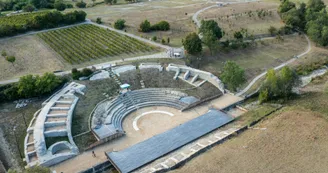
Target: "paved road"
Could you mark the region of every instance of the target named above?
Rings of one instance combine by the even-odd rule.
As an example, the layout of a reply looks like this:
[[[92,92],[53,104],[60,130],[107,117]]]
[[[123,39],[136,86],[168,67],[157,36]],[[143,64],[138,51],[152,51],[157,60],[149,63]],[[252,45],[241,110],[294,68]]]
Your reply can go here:
[[[168,52],[160,52],[160,53],[149,55],[142,56],[129,58],[117,60],[105,62],[106,63],[94,64],[96,65],[87,66],[87,68],[95,67],[97,69],[101,69],[104,67],[114,66],[115,64],[127,61],[131,61],[147,59],[157,59],[166,58],[170,58],[167,53]],[[19,78],[15,79],[0,81],[0,85],[8,84],[18,82],[19,80]],[[71,71],[65,71],[63,72],[55,73],[55,75],[60,76],[66,75],[71,73]],[[78,69],[80,70],[84,69],[82,68]]]

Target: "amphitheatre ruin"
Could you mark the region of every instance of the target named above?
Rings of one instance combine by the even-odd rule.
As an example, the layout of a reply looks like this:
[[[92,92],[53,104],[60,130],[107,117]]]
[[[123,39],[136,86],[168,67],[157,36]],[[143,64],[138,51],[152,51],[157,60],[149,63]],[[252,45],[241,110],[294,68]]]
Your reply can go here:
[[[130,90],[130,86],[117,81],[121,89],[117,96],[103,100],[97,104],[89,118],[89,126],[94,136],[98,141],[92,148],[98,153],[105,153],[108,160],[100,163],[94,163],[90,161],[76,163],[80,157],[86,157],[80,154],[74,142],[71,131],[72,115],[79,98],[88,92],[88,88],[75,82],[69,84],[54,94],[43,103],[41,109],[36,112],[29,126],[25,140],[25,159],[29,167],[34,165],[51,166],[57,171],[67,170],[66,166],[73,164],[81,164],[76,170],[81,169],[87,172],[91,169],[96,169],[97,164],[104,164],[108,167],[112,164],[119,172],[129,172],[134,171],[143,172],[148,169],[165,170],[184,161],[207,146],[225,139],[230,134],[234,133],[238,128],[221,132],[215,130],[241,115],[245,111],[234,106],[244,99],[227,93],[220,79],[208,72],[181,65],[170,64],[166,67],[153,63],[143,63],[138,66],[139,71],[153,70],[163,73],[173,73],[172,81],[181,80],[188,84],[191,88],[200,87],[206,83],[214,86],[219,94],[212,96],[209,103],[187,94],[183,90],[176,88],[147,88],[147,82],[142,89]],[[204,144],[198,144],[202,147],[193,150],[182,157],[174,157],[174,165],[162,163],[152,168],[144,167],[145,165],[190,143],[209,133],[221,133],[218,137],[210,143]],[[137,67],[133,65],[114,66],[100,70],[90,77],[90,80],[101,80],[100,75],[102,78],[114,75],[137,73]],[[46,146],[45,138],[52,137],[63,137],[67,137],[69,141],[58,141],[50,146]],[[234,114],[225,113],[229,110]],[[125,159],[128,154],[130,160]]]
[[[254,0],[104,0],[65,1],[59,0],[32,1],[22,0],[18,1],[0,0],[0,173],[30,172],[45,173],[98,173],[209,172],[227,172],[231,173],[250,172],[327,172],[328,138],[326,134],[328,127],[327,119],[328,63],[327,39],[328,17],[325,0],[284,0],[280,1]]]

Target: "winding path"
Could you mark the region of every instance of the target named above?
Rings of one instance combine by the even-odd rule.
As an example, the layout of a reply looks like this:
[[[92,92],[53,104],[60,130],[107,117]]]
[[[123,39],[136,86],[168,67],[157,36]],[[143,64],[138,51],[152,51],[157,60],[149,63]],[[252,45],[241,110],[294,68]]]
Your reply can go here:
[[[246,1],[244,2],[217,2],[223,6],[214,5],[206,7],[196,12],[192,17],[192,19],[199,29],[201,25],[201,23],[198,19],[198,15],[203,12],[209,9],[216,7],[218,8],[223,7],[228,4],[235,4],[251,2],[256,2],[254,1]],[[310,52],[312,48],[311,43],[311,42],[307,36],[307,35],[303,33],[308,43],[307,49],[302,53],[298,55],[297,54],[295,58],[288,60],[290,61],[285,62],[280,65],[276,67],[274,67],[274,70],[278,70],[287,65],[293,62],[297,59],[302,57]],[[249,85],[239,92],[234,95],[239,96],[243,96],[259,79],[266,75],[267,72],[264,72],[254,78],[249,84]],[[260,38],[255,40],[261,40],[272,39],[276,37],[267,37],[265,38]],[[202,37],[201,34],[200,37]]]
[[[310,52],[312,48],[311,43],[308,37],[304,34],[305,37],[308,43],[307,50],[302,53],[296,56],[295,58],[291,59],[288,61],[274,68],[274,70],[278,70],[287,65],[293,62],[297,59],[302,57]],[[267,72],[264,72],[254,78],[249,85],[242,90],[238,93],[237,92],[236,96],[243,96],[257,81],[261,78],[267,74]]]

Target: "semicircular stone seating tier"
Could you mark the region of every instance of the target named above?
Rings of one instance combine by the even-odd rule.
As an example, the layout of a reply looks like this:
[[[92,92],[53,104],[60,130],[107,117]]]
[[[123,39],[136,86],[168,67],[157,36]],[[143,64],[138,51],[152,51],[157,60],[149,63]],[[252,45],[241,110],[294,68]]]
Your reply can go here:
[[[46,166],[50,166],[58,163],[75,156],[79,153],[78,149],[73,140],[71,132],[72,115],[79,98],[75,95],[76,93],[84,95],[85,86],[74,82],[73,82],[68,85],[54,94],[44,102],[41,109],[35,113],[33,118],[31,121],[27,130],[27,134],[25,138],[24,146],[25,158],[28,168],[36,165]],[[55,143],[50,146],[46,146],[46,138],[52,138],[55,137],[67,137],[69,141],[59,141]]]
[[[184,102],[179,99],[189,96],[182,92],[170,89],[156,88],[146,88],[148,89],[143,89],[126,92],[124,95],[120,95],[110,101],[104,102],[98,106],[93,114],[91,127],[98,140],[101,140],[106,138],[110,140],[125,134],[124,130],[122,126],[123,121],[126,116],[140,108],[152,106],[164,106],[171,107],[176,109],[181,110],[190,104]]]

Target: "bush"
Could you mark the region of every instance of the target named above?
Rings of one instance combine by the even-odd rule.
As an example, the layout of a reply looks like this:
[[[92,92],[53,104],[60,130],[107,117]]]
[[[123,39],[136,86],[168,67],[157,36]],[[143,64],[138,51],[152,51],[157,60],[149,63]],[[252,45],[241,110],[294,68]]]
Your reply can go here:
[[[64,11],[66,8],[66,4],[62,1],[64,0],[56,0],[54,4],[54,8],[59,11]]]
[[[167,43],[166,42],[164,38],[163,38],[161,42],[163,44]]]
[[[160,31],[166,31],[170,29],[170,24],[166,21],[160,21],[160,22],[152,26],[151,25],[151,30],[155,31],[159,30]]]
[[[76,7],[81,8],[86,8],[86,4],[87,5],[85,2],[81,1],[76,3]]]
[[[85,68],[81,71],[79,71],[75,68],[73,68],[72,71],[72,78],[75,80],[79,80],[80,77],[86,77],[90,76],[93,72],[91,69],[87,68]]]
[[[102,22],[102,20],[99,16],[98,18],[97,16],[96,23],[101,24]]]
[[[14,63],[16,58],[14,57],[16,56],[7,56],[6,59],[8,62],[13,63]]]
[[[7,55],[6,51],[4,50],[2,50],[1,55],[4,57],[8,56]]]
[[[114,24],[114,28],[117,29],[122,30],[125,26],[125,22],[127,22],[123,19],[118,19]]]
[[[73,8],[73,5],[71,4],[66,4],[66,7],[69,8]]]
[[[157,37],[155,35],[154,37],[153,35],[152,40],[156,42],[157,41]]]
[[[28,4],[22,8],[24,12],[32,12],[36,9],[35,8],[32,4]]]

